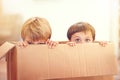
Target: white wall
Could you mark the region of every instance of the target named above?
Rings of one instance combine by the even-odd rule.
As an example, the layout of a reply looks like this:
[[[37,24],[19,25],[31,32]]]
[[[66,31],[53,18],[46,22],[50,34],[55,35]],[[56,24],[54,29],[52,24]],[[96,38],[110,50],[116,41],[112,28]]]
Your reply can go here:
[[[96,30],[96,40],[99,40],[112,41],[115,43],[116,47],[116,52],[118,49],[117,50],[118,44],[118,23],[118,4],[118,0],[3,0],[4,12],[5,13],[19,13],[23,15],[24,19],[25,20],[29,18],[30,17],[37,16],[44,17],[48,19],[51,25],[53,33],[52,36],[52,40],[67,40],[66,34],[69,27],[71,25],[76,22],[81,21],[86,21],[93,25]]]

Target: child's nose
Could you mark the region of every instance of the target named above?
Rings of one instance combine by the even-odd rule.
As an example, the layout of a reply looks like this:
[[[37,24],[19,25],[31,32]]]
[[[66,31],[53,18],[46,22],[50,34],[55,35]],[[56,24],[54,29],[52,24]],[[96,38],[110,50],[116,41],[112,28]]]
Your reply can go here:
[[[80,43],[85,43],[84,39],[83,41],[82,39]]]

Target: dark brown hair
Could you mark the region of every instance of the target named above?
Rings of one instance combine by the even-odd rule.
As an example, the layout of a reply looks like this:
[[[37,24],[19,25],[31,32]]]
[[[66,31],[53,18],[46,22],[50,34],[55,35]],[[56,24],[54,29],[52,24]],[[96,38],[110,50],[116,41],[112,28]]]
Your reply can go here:
[[[74,33],[79,32],[84,32],[87,33],[85,32],[90,31],[92,35],[93,39],[94,42],[95,38],[95,31],[94,27],[91,27],[93,26],[86,22],[79,22],[77,23],[76,23],[70,26],[70,27],[67,32],[67,37],[70,41],[71,39],[71,37]]]

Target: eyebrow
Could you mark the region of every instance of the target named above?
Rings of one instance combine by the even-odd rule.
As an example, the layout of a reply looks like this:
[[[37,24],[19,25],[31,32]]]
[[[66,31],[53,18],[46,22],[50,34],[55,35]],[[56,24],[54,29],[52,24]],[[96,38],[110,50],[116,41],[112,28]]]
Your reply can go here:
[[[73,39],[75,37],[79,37],[80,39],[80,36],[75,36],[77,35],[73,36]]]
[[[86,36],[86,38],[92,38],[92,36]]]

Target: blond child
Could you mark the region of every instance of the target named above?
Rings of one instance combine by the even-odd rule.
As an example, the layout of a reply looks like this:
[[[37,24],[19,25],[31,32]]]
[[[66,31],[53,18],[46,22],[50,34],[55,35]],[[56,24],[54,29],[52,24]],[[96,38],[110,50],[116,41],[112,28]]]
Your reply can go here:
[[[33,17],[31,18],[26,21],[25,22],[22,27],[21,34],[21,35],[23,42],[19,42],[18,45],[21,46],[26,46],[30,44],[49,44],[47,45],[51,48],[57,45],[59,43],[57,42],[50,41],[51,35],[52,33],[50,25],[48,21],[44,18],[37,17]]]
[[[95,42],[95,30],[93,26],[86,22],[79,22],[77,23],[76,23],[70,26],[70,27],[67,32],[67,37],[69,41],[67,44],[71,46],[75,46],[77,42],[78,43],[90,43]],[[98,43],[101,44],[99,45],[105,46],[106,44],[107,43],[102,41]]]

